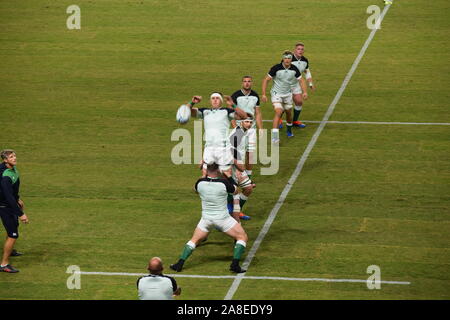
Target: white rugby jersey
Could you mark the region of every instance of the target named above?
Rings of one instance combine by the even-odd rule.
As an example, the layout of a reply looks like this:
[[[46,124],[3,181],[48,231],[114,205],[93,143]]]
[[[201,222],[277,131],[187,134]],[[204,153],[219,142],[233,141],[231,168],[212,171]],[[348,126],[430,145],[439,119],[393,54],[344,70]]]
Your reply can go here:
[[[301,73],[305,72],[306,69],[309,69],[309,62],[307,58],[303,56],[302,56],[299,58],[298,58],[294,55],[292,60],[292,64],[294,65],[298,68]]]
[[[137,280],[138,296],[140,300],[173,300],[173,294],[177,289],[177,284],[174,278],[160,274],[162,275],[153,275],[151,274],[147,276],[141,277]]]
[[[234,118],[234,110],[226,108],[197,108],[197,117],[204,119],[205,137],[205,146],[210,147],[224,147],[229,146],[229,138],[228,140],[230,125],[230,120]]]
[[[244,111],[252,116],[254,120],[252,126],[254,128],[256,127],[255,110],[256,107],[260,107],[260,102],[259,95],[252,89],[247,95],[244,90],[241,89],[233,93],[231,97],[235,105]],[[236,122],[238,126],[241,124],[241,120],[237,120]]]
[[[291,93],[291,86],[301,78],[301,74],[298,68],[292,64],[291,64],[289,68],[285,68],[282,63],[280,63],[273,66],[270,70],[268,74],[273,80],[273,85],[271,91],[271,95],[286,95]]]
[[[227,179],[224,179],[207,177],[198,180],[195,185],[195,189],[199,194],[202,201],[202,218],[210,220],[215,220],[228,218],[229,216],[227,204],[228,193],[234,193],[235,187],[231,181]]]
[[[241,109],[245,112],[251,114],[253,118],[255,115],[255,107],[259,107],[260,105],[260,100],[258,95],[255,91],[251,90],[247,95],[242,89],[235,92],[231,95],[231,97],[234,103],[235,104]]]

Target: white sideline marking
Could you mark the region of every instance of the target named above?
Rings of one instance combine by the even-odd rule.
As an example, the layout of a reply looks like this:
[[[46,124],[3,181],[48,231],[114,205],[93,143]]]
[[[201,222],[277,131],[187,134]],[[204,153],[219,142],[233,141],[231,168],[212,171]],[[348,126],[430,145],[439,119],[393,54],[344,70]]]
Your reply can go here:
[[[283,204],[292,186],[301,172],[302,168],[325,126],[328,120],[333,112],[335,107],[343,93],[358,65],[365,53],[375,34],[378,29],[373,29],[370,34],[359,53],[346,76],[342,84],[333,100],[329,106],[325,115],[320,123],[301,158],[298,163],[295,170],[286,185],[271,212],[257,238],[253,244],[242,266],[244,269],[248,269],[249,266],[275,218],[279,210]],[[237,290],[246,273],[242,273],[237,275],[226,295],[224,300],[231,300],[234,294]],[[390,7],[390,5],[386,5],[379,19],[380,26],[385,15]]]
[[[383,125],[422,125],[441,126],[450,126],[450,123],[432,123],[404,122],[380,122],[360,121],[328,121],[325,123],[330,124],[362,124]],[[302,122],[307,123],[320,123],[323,121],[303,120],[302,121]],[[263,120],[263,122],[273,122],[273,120]]]
[[[338,282],[363,283],[367,283],[367,280],[359,279],[339,279],[317,278],[301,278],[281,277],[259,276],[244,276],[243,279],[260,280],[271,280],[294,281],[308,281],[331,282]],[[94,275],[117,276],[147,276],[149,273],[135,273],[113,272],[89,272],[81,271],[79,272],[75,272],[76,274],[87,275]],[[217,276],[203,275],[185,275],[176,273],[178,274],[166,274],[166,275],[179,278],[196,278],[219,279],[233,279],[238,276],[232,275]],[[410,282],[398,281],[380,281],[381,284],[389,284],[410,285]]]

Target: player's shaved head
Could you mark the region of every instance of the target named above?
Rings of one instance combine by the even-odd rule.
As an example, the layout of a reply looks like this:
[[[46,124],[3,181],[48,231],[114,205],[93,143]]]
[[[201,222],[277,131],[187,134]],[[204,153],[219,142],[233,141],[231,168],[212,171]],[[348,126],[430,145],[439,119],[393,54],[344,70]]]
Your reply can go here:
[[[147,268],[150,272],[152,274],[159,274],[162,272],[163,268],[163,266],[161,258],[157,257],[154,257],[149,260],[148,268]]]
[[[252,77],[248,75],[242,77],[242,88],[247,91],[249,91],[251,89],[252,85]]]

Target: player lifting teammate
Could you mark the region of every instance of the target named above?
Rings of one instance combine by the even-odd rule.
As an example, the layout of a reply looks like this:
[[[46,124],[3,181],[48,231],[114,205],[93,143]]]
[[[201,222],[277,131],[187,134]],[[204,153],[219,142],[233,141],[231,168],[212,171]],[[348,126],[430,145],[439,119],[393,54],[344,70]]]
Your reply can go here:
[[[192,237],[185,245],[177,263],[170,265],[170,268],[178,272],[182,271],[185,262],[195,249],[199,243],[206,239],[210,231],[214,228],[228,235],[236,240],[234,248],[233,257],[229,270],[238,274],[247,271],[240,268],[239,262],[244,252],[248,238],[246,233],[241,224],[228,214],[227,201],[228,193],[236,193],[237,189],[228,171],[223,172],[227,179],[220,178],[219,166],[213,163],[207,165],[207,173],[206,177],[199,179],[195,185],[195,191],[199,194],[202,201],[202,216],[194,232]]]

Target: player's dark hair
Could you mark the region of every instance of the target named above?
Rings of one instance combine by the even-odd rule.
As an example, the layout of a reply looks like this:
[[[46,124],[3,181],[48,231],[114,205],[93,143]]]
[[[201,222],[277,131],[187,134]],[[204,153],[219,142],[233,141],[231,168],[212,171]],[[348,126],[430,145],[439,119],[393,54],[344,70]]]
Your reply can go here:
[[[1,159],[3,160],[7,159],[8,156],[14,153],[15,153],[15,151],[11,149],[5,149],[0,152]]]
[[[207,171],[210,172],[214,172],[218,170],[219,169],[219,165],[215,163],[211,163],[213,164],[208,164],[207,167]]]
[[[302,46],[304,47],[305,46],[304,43],[300,42],[296,43],[295,47]]]
[[[246,75],[242,77],[242,81],[243,80],[247,78],[253,79],[252,78],[252,76]]]

